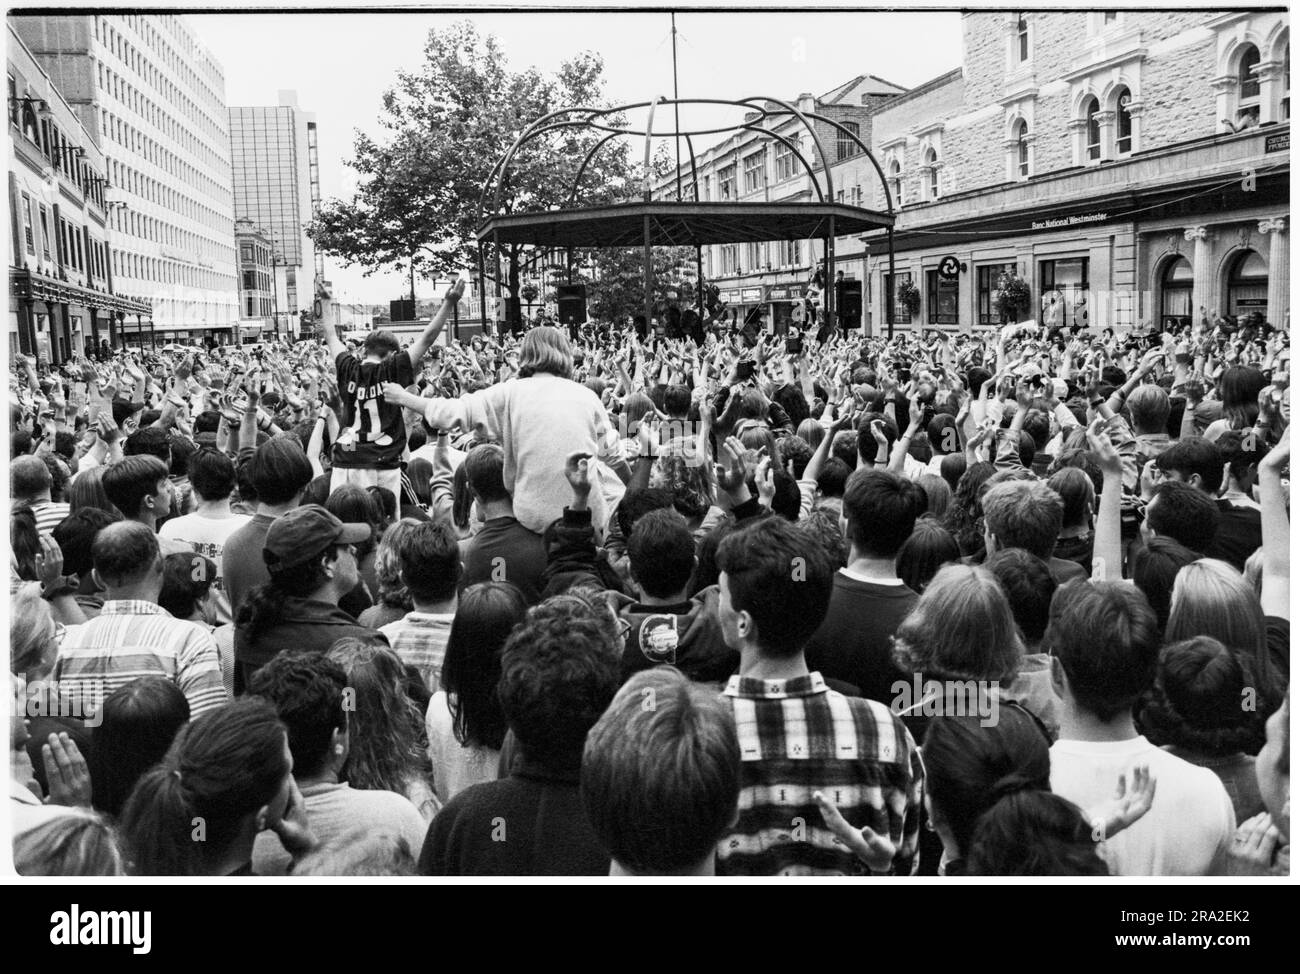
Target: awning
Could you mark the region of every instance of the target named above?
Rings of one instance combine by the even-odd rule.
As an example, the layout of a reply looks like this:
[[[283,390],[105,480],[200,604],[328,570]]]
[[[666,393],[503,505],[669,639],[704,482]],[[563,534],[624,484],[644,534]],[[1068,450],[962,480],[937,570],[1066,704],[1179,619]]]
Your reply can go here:
[[[582,209],[497,215],[484,222],[477,231],[479,241],[561,248],[641,247],[645,241],[645,224],[649,220],[649,243],[654,246],[685,246],[823,238],[832,233],[837,237],[857,235],[891,226],[894,218],[884,213],[843,204],[798,202],[772,203],[651,201]]]

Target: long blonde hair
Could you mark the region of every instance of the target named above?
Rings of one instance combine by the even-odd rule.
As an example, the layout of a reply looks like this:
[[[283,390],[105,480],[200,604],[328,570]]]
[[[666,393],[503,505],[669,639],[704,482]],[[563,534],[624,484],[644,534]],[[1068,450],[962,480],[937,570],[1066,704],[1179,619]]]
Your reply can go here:
[[[997,578],[984,567],[952,564],[940,569],[896,632],[893,651],[895,664],[904,672],[939,679],[1001,681],[1015,675],[1025,651],[1007,598]]]
[[[1266,714],[1275,709],[1282,695],[1268,652],[1266,620],[1259,599],[1249,581],[1228,562],[1205,558],[1184,566],[1176,576],[1172,592],[1169,619],[1165,632],[1165,643],[1175,643],[1201,636],[1209,636],[1218,640],[1238,655],[1264,700]]]

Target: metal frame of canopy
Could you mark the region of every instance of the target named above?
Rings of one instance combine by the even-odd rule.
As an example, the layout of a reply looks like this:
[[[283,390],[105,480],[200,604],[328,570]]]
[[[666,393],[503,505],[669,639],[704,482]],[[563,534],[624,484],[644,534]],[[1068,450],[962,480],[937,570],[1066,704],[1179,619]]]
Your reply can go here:
[[[883,227],[887,232],[889,275],[885,302],[888,333],[893,336],[894,204],[882,167],[857,134],[829,117],[802,110],[780,99],[756,97],[738,100],[657,97],[652,100],[604,108],[574,107],[547,114],[527,125],[484,180],[479,207],[486,216],[476,232],[480,293],[486,294],[486,245],[492,245],[495,292],[499,307],[502,293],[500,260],[502,243],[566,250],[568,274],[571,282],[574,248],[628,247],[642,245],[645,322],[652,320],[652,246],[694,245],[696,252],[698,313],[704,321],[702,247],[707,244],[823,238],[827,278],[833,273],[836,235],[863,233]],[[738,133],[748,130],[785,146],[808,174],[816,202],[700,202],[693,136]],[[502,199],[512,163],[523,145],[546,134],[568,129],[590,130],[606,133],[589,148],[570,185],[567,207],[543,211],[512,213]],[[575,207],[583,175],[599,150],[616,137],[643,137],[645,173],[641,201],[590,207]],[[887,211],[882,212],[834,202],[834,184],[829,157],[813,122],[821,122],[856,144],[875,169],[884,189]],[[650,171],[652,142],[671,137],[678,149],[675,200],[653,200]],[[682,105],[725,105],[746,110],[745,120],[734,125],[681,132],[679,110]],[[811,163],[801,150],[798,141],[764,126],[771,119],[777,126],[796,118],[811,137],[816,153]],[[683,201],[680,142],[685,139],[689,154],[692,200]],[[617,121],[625,111],[648,109],[645,131],[635,130]],[[674,107],[674,131],[655,131],[654,120],[659,105]],[[828,278],[823,295],[827,323],[835,322],[835,288]]]

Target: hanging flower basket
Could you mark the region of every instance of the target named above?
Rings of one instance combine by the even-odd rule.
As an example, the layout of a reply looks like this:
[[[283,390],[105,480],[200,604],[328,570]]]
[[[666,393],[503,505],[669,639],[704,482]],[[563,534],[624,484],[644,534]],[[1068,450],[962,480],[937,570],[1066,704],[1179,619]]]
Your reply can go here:
[[[917,287],[909,280],[905,280],[898,286],[898,300],[907,310],[912,317],[918,313],[921,302],[921,296]]]
[[[1031,293],[1029,287],[1024,280],[1013,274],[1003,272],[997,279],[993,305],[1003,322],[1020,320],[1029,309],[1031,301]]]

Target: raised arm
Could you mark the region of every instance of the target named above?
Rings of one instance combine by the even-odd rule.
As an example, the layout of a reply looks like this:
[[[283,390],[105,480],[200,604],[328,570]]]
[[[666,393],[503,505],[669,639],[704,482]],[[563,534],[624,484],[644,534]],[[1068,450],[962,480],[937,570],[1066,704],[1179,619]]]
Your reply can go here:
[[[1103,484],[1098,513],[1093,562],[1093,580],[1115,581],[1122,580],[1121,501],[1123,470],[1120,455],[1105,430],[1106,420],[1097,417],[1088,428],[1087,437],[1090,448],[1102,470]]]
[[[323,322],[323,334],[326,345],[330,352],[331,360],[336,359],[339,354],[346,351],[346,347],[338,337],[335,327],[326,316]],[[413,354],[412,359],[413,365],[415,360]]]
[[[465,426],[465,413],[461,400],[441,398],[427,399],[408,391],[397,383],[387,383],[384,388],[385,400],[421,414],[433,429],[449,429],[458,425]]]
[[[463,293],[465,285],[464,279],[458,279],[448,291],[430,323],[419,337],[408,349],[413,369],[418,369],[420,361],[436,341],[444,327],[447,319],[458,303]]]
[[[1282,485],[1282,470],[1289,466],[1290,448],[1290,430],[1288,426],[1278,443],[1266,456],[1259,466],[1259,482],[1263,560],[1261,603],[1265,615],[1289,619],[1289,521],[1286,492]]]

